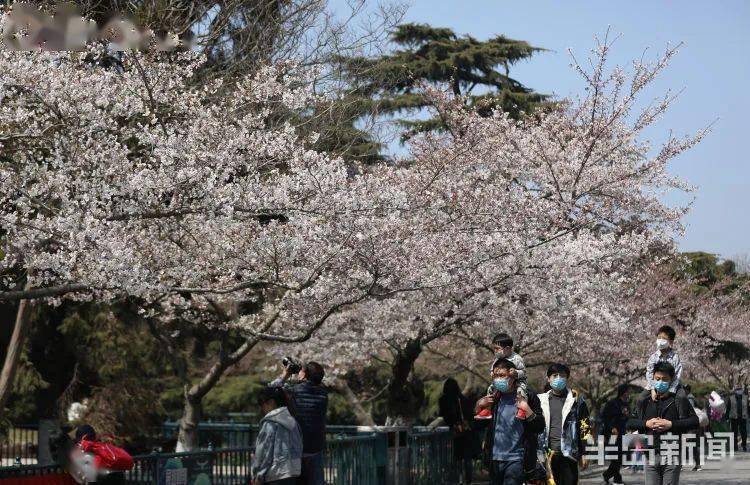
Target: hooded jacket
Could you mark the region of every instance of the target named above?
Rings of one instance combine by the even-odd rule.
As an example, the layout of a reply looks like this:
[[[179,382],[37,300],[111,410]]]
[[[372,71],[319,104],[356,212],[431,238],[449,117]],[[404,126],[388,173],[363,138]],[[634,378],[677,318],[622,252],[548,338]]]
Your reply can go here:
[[[300,476],[301,472],[302,444],[302,437],[299,425],[286,407],[280,407],[271,411],[261,420],[259,433],[255,443],[255,454],[253,458],[251,472],[253,477],[257,479],[262,483]]]
[[[560,439],[561,451],[564,456],[577,461],[584,455],[586,442],[591,436],[591,430],[589,420],[589,410],[583,397],[579,395],[577,391],[568,389],[565,401],[562,410],[562,430]],[[540,436],[540,445],[546,450],[549,445],[550,411],[549,401],[551,390],[539,395],[541,406],[545,420],[545,430]]]

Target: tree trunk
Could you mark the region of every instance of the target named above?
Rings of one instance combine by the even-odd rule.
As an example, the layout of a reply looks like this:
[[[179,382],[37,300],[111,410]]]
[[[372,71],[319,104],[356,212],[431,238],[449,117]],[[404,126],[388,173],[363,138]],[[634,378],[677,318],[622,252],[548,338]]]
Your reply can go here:
[[[175,452],[191,451],[199,448],[198,424],[200,423],[202,407],[202,396],[196,397],[190,395],[189,391],[186,391],[182,417],[180,421],[179,432]]]
[[[201,413],[202,399],[218,382],[225,371],[244,357],[261,339],[255,338],[247,340],[231,354],[227,354],[222,350],[218,359],[200,381],[186,390],[182,417],[180,423],[176,451],[192,451],[198,447],[198,425],[200,421]]]
[[[262,340],[258,336],[246,340],[233,352],[227,354],[223,340],[218,359],[200,381],[186,390],[183,411],[183,415],[181,419],[176,447],[176,451],[192,451],[198,447],[198,427],[200,420],[200,414],[203,397],[216,385],[223,374],[227,369],[238,362],[244,357]],[[276,310],[270,313],[261,326],[260,331],[264,332],[269,330],[278,317],[280,311]]]
[[[6,355],[2,370],[0,374],[0,412],[2,412],[6,404],[11,392],[19,361],[24,346],[25,338],[31,323],[31,315],[33,307],[33,300],[20,300],[16,317],[14,329],[8,346]],[[31,288],[27,285],[26,290]]]
[[[344,379],[338,379],[333,382],[336,388],[346,399],[351,406],[359,425],[366,426],[375,426],[374,420],[370,412],[364,408],[360,400],[348,384]]]
[[[191,451],[197,449],[199,444],[198,433],[198,427],[201,418],[202,404],[202,399],[218,382],[225,371],[247,353],[250,349],[249,347],[240,357],[232,361],[228,358],[222,357],[215,363],[201,381],[186,390],[184,395],[185,399],[183,409],[183,414],[180,420],[178,438],[176,446],[176,452]]]
[[[413,376],[414,365],[422,350],[421,340],[411,340],[397,352],[392,365],[392,374],[388,385],[386,405],[387,415],[386,426],[411,426],[418,415],[425,398],[423,383]]]
[[[462,390],[462,394],[466,395],[470,394],[473,390],[474,386],[475,378],[474,374],[470,373],[469,373],[465,384]]]

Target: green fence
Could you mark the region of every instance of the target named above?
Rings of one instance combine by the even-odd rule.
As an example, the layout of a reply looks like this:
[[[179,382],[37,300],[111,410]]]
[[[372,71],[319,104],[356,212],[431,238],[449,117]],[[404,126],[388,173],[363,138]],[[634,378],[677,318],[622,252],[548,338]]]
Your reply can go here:
[[[448,432],[418,432],[410,434],[408,439],[410,480],[410,485],[429,485],[449,482],[454,477],[453,448],[452,434]]]
[[[431,430],[423,428],[332,426],[328,428],[327,448],[324,457],[324,477],[327,485],[435,485],[452,483],[452,434],[445,428]],[[134,456],[135,467],[126,474],[127,483],[134,485],[160,485],[170,482],[181,482],[187,477],[187,483],[229,485],[248,483],[252,450],[251,445],[242,447],[205,449],[183,453],[157,453]],[[31,465],[0,468],[0,479],[47,475],[63,472],[59,467]],[[235,424],[203,424],[204,429],[230,431],[221,441],[227,441],[226,436],[249,442],[254,435],[254,426]]]
[[[201,449],[209,449],[249,447],[254,445],[254,441],[259,428],[259,424],[254,424],[227,422],[200,422],[197,427],[198,445]],[[342,435],[347,436],[366,434],[380,431],[383,427],[374,427],[339,425],[326,425],[326,433],[329,438]],[[179,421],[166,421],[162,426],[159,434],[165,439],[177,439],[179,428]]]
[[[369,450],[363,455],[362,447],[337,444],[338,439],[375,435],[374,466],[378,484],[416,485],[421,484],[438,485],[442,483],[452,483],[449,477],[454,477],[452,454],[452,435],[447,428],[362,426],[330,425],[326,427],[328,446],[326,477],[327,483],[351,483],[347,481],[338,482],[333,479],[347,480],[347,476],[359,476],[361,481],[352,483],[370,483],[361,470],[363,466],[371,467]],[[200,446],[220,448],[228,443],[243,446],[252,446],[259,425],[236,423],[211,423],[205,422],[198,425],[198,441]],[[179,422],[165,422],[162,428],[162,437],[176,439]],[[346,466],[354,470],[347,473]]]
[[[203,422],[198,424],[198,446],[203,449],[234,448],[249,447],[253,446],[258,427],[259,426],[242,423],[215,423]],[[163,424],[161,428],[161,434],[163,438],[170,439],[176,439],[179,431],[179,422],[170,421]]]
[[[246,485],[249,481],[250,468],[252,449],[248,448],[193,452],[143,455],[135,456],[133,469],[125,473],[126,483],[133,485],[160,485],[173,482],[181,482],[180,477],[186,479],[188,483],[226,485]],[[0,468],[0,480],[37,476],[47,476],[64,473],[60,467],[54,466],[31,465],[25,466]]]
[[[249,482],[252,448],[206,450],[195,452],[141,455],[134,457],[135,467],[125,474],[127,483],[131,485],[159,485],[186,480],[186,483],[222,485],[245,485]],[[374,434],[359,436],[344,437],[330,440],[326,451],[324,465],[324,474],[327,484],[338,485],[377,485],[378,475],[376,454],[378,437]],[[59,466],[28,465],[0,468],[0,480],[37,476],[46,476],[64,473]]]
[[[343,437],[327,440],[327,450],[324,456],[324,477],[326,483],[341,485],[376,485],[380,483],[379,475],[383,475],[385,463],[385,457],[382,451],[383,438],[374,433],[366,435]]]

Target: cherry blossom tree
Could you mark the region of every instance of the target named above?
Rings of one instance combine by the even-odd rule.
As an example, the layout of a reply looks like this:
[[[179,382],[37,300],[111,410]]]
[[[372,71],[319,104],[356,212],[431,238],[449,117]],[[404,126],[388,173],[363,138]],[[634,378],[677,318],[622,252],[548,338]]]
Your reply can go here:
[[[444,234],[441,258],[432,263],[443,271],[444,284],[398,295],[386,301],[369,301],[338,315],[327,329],[317,335],[318,351],[342,364],[358,358],[368,360],[386,346],[392,353],[392,375],[389,393],[390,423],[407,422],[414,416],[419,396],[410,396],[409,375],[424,346],[464,328],[505,326],[505,322],[519,321],[518,331],[531,345],[541,338],[553,338],[561,333],[569,340],[592,330],[580,320],[595,322],[613,308],[601,303],[616,297],[636,268],[646,262],[655,248],[670,247],[673,232],[679,230],[684,208],[667,207],[660,197],[665,191],[690,189],[666,172],[670,161],[699,141],[705,132],[679,139],[671,137],[658,148],[641,139],[643,131],[657,120],[675,98],[669,94],[638,111],[636,101],[676,52],[672,47],[653,63],[636,61],[629,76],[621,67],[608,71],[606,65],[611,43],[606,40],[593,52],[592,69],[586,71],[575,60],[573,66],[583,77],[586,95],[516,121],[499,112],[489,118],[482,118],[445,93],[433,93],[435,111],[447,123],[447,134],[424,136],[413,141],[404,177],[409,178],[402,199]],[[534,305],[543,316],[529,319],[523,315]],[[315,349],[308,343],[305,352],[315,354]],[[624,309],[622,318],[612,320],[625,326]],[[331,346],[335,334],[339,342]]]
[[[613,318],[598,319],[590,323],[588,332],[580,333],[567,348],[566,353],[573,363],[582,363],[577,375],[586,378],[579,383],[596,407],[614,394],[617,385],[624,383],[642,384],[647,358],[655,349],[654,339],[657,329],[664,324],[672,325],[677,331],[675,347],[681,358],[684,370],[682,379],[712,380],[721,385],[731,385],[745,375],[748,364],[747,348],[750,335],[745,324],[750,318],[747,302],[747,282],[727,277],[707,287],[699,285],[688,269],[690,262],[682,255],[678,254],[659,264],[652,265],[633,277],[618,299],[603,303],[618,310],[610,313]]]
[[[526,301],[520,306],[507,305],[501,313],[497,311],[490,317],[486,314],[483,323],[460,326],[447,335],[424,346],[425,350],[455,364],[456,369],[476,378],[479,383],[486,383],[488,365],[494,357],[490,343],[493,336],[502,330],[515,336],[515,348],[524,358],[527,368],[545,367],[554,362],[564,362],[573,369],[572,385],[584,393],[595,411],[615,394],[619,383],[642,384],[647,358],[654,350],[655,331],[663,324],[675,326],[678,334],[675,345],[682,358],[684,369],[683,380],[715,381],[719,386],[730,387],[747,380],[748,358],[747,351],[750,334],[746,327],[750,317],[747,301],[747,282],[741,279],[723,279],[708,289],[697,290],[696,280],[686,270],[686,258],[681,255],[652,256],[660,262],[634,269],[625,283],[611,287],[609,292],[596,291],[596,302],[577,300],[576,305],[584,305],[591,310],[575,313],[557,297],[552,304],[544,306],[538,301]],[[539,392],[543,382],[531,380],[529,385]]]
[[[562,326],[568,343],[585,334],[593,339],[591,321],[624,325],[617,306],[607,305],[656,247],[668,246],[684,211],[663,205],[662,191],[687,188],[667,173],[668,163],[702,137],[671,138],[656,150],[639,137],[673,101],[670,95],[636,113],[636,99],[675,54],[672,48],[653,64],[636,62],[629,78],[622,69],[605,70],[610,44],[606,41],[595,51],[592,71],[575,66],[586,82],[587,95],[517,121],[502,113],[485,119],[444,93],[432,92],[436,113],[446,121],[448,133],[426,135],[411,141],[409,157],[395,165],[373,166],[352,176],[343,162],[308,148],[284,115],[315,103],[310,87],[288,64],[269,66],[232,87],[228,97],[220,80],[197,89],[187,82],[201,60],[188,53],[168,55],[129,53],[113,56],[97,48],[83,53],[0,53],[1,90],[0,117],[0,220],[4,229],[2,269],[19,269],[22,279],[6,279],[0,298],[28,301],[37,298],[139,298],[145,317],[167,321],[177,315],[220,330],[235,329],[246,336],[238,347],[223,339],[219,358],[199,383],[187,388],[179,441],[181,449],[193,448],[201,400],[226,370],[264,340],[276,342],[279,353],[305,341],[302,351],[340,367],[367,361],[385,345],[392,351],[392,376],[389,386],[389,423],[410,422],[420,399],[408,380],[423,347],[453,334],[478,332],[513,321],[532,353],[534,343],[554,338]],[[242,311],[242,302],[255,303],[252,312]]]
[[[203,59],[191,53],[112,53],[95,45],[83,52],[0,52],[0,194],[3,254],[0,269],[5,273],[0,298],[25,302],[43,299],[53,304],[62,298],[109,301],[126,297],[141,300],[144,317],[165,322],[177,316],[222,329],[241,328],[247,337],[236,347],[224,338],[217,360],[201,380],[185,390],[185,412],[181,423],[180,448],[194,447],[201,400],[226,370],[262,341],[303,342],[333,314],[370,296],[381,297],[430,282],[430,276],[416,268],[411,272],[404,253],[420,244],[419,229],[384,211],[379,201],[390,192],[381,184],[351,177],[344,162],[307,148],[307,144],[285,120],[285,113],[299,111],[316,103],[310,82],[290,64],[269,65],[233,86],[229,97],[221,81],[195,88],[189,80]],[[252,302],[254,310],[247,314],[237,311],[237,302]],[[18,322],[28,323],[26,307],[21,303]],[[9,371],[3,376],[8,388],[13,376]],[[20,349],[22,330],[12,346]],[[375,189],[379,197],[367,197]]]

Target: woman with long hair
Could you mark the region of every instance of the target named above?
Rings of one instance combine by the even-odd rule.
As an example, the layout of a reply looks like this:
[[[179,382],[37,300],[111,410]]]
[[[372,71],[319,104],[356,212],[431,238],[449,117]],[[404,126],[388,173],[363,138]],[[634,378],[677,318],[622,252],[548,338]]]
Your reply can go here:
[[[453,447],[455,467],[456,471],[461,470],[462,483],[467,485],[472,482],[473,460],[479,453],[479,438],[473,427],[473,417],[474,403],[462,393],[457,381],[453,378],[448,378],[444,384],[442,393],[439,399],[439,413],[446,425],[450,427],[454,434]]]

